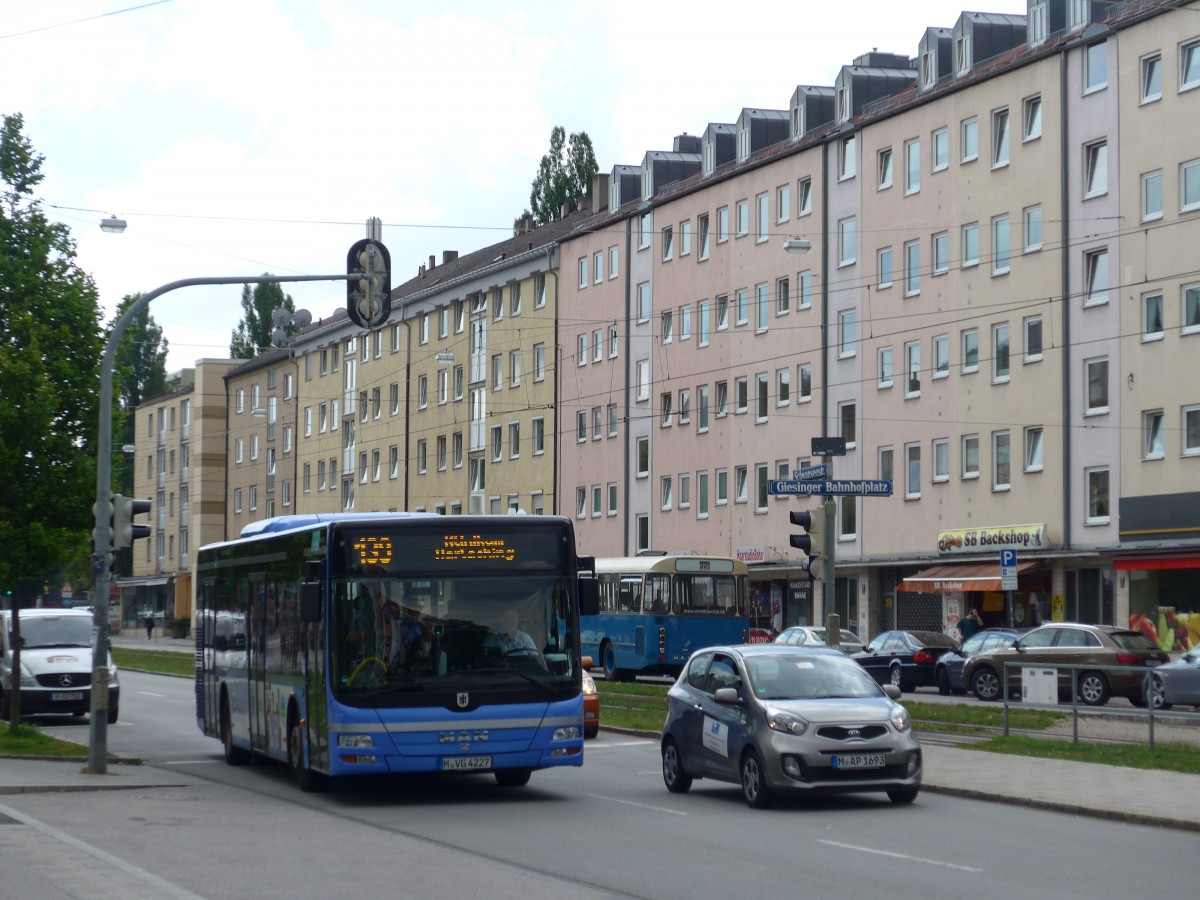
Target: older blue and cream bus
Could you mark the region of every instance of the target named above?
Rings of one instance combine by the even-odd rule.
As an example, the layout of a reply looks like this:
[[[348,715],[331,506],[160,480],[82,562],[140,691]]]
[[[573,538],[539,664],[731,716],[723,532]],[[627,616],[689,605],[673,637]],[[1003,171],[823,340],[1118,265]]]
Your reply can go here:
[[[592,656],[603,668],[607,680],[628,681],[637,675],[677,675],[693,651],[707,646],[743,643],[749,641],[748,567],[738,559],[689,555],[647,555],[634,557],[598,558],[595,564],[600,597],[598,614],[581,616],[583,654]]]
[[[535,769],[583,764],[583,718],[579,621],[580,605],[595,610],[595,581],[578,577],[594,561],[577,556],[571,520],[556,516],[458,516],[350,513],[285,516],[249,525],[238,539],[202,547],[198,555],[195,630],[197,642],[196,709],[200,730],[222,741],[227,762],[238,765],[256,755],[289,764],[304,790],[319,789],[335,778],[414,772],[492,773],[502,785],[524,785]],[[518,630],[532,639],[516,650],[500,637],[515,615]]]

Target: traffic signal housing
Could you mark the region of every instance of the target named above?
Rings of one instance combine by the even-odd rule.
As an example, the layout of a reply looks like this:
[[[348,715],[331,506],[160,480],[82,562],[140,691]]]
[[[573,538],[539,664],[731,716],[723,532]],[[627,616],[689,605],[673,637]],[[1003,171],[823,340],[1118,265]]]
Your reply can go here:
[[[823,558],[823,553],[821,537],[824,516],[821,512],[816,513],[806,510],[801,511],[791,511],[789,515],[791,524],[804,529],[806,533],[790,535],[790,546],[804,552],[810,560]]]
[[[135,523],[133,520],[135,516],[150,512],[152,505],[150,500],[140,500],[119,495],[113,495],[112,502],[113,511],[112,520],[112,548],[117,549],[131,547],[135,540],[149,537],[151,533],[151,525]]]
[[[92,530],[93,543],[96,553],[108,553],[112,548],[112,542],[114,534],[114,508],[111,500],[97,500],[92,507],[95,519],[96,525],[105,520],[109,522],[109,543],[105,546],[100,546],[97,542],[97,527]]]
[[[347,272],[351,277],[347,283],[347,313],[352,322],[362,328],[376,328],[387,321],[391,311],[390,254],[385,245],[378,241],[364,238],[351,246],[347,258]]]

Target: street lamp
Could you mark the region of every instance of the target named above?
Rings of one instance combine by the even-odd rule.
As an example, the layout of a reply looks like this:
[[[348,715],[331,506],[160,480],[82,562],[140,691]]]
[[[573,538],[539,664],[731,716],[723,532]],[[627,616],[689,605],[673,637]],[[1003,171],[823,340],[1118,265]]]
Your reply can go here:
[[[821,570],[823,619],[834,608],[835,564],[835,552],[834,521],[836,510],[836,502],[832,496],[826,495],[821,507],[825,518],[824,529],[824,564]],[[823,454],[828,459],[828,389],[829,369],[828,365],[829,343],[828,302],[827,298],[825,256],[829,237],[823,234],[821,279],[822,291],[821,316],[821,356],[822,370],[821,439]],[[786,239],[783,243],[784,250],[789,253],[807,253],[812,247],[811,241],[802,237],[794,236]]]
[[[114,215],[110,214],[107,218],[103,219],[100,224],[101,230],[107,233],[120,233],[124,232],[127,226],[126,221]]]

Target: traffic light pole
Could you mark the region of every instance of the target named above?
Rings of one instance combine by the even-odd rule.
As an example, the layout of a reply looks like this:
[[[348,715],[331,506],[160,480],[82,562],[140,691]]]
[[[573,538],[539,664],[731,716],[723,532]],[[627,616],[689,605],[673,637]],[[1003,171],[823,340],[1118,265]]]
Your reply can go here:
[[[118,345],[131,320],[145,309],[151,301],[164,294],[182,287],[248,284],[267,284],[324,281],[346,281],[360,278],[358,273],[335,275],[210,277],[186,279],[166,284],[142,295],[128,307],[114,325],[107,339],[101,365],[96,476],[96,510],[108,510],[112,500],[111,465],[113,386],[113,372]],[[106,555],[113,543],[109,515],[98,512],[96,517],[92,560],[93,590],[93,664],[90,707],[88,772],[105,775],[107,769],[107,751],[109,608],[110,580]]]

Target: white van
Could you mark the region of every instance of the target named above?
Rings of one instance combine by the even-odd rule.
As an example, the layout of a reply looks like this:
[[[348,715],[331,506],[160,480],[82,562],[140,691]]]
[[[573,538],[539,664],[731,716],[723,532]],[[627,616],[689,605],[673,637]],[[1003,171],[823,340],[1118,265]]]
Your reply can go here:
[[[60,609],[38,608],[20,610],[21,652],[20,692],[22,715],[55,714],[85,715],[90,711],[93,667],[93,613],[80,609]],[[9,709],[8,691],[12,682],[12,611],[0,609],[0,716],[7,718]],[[117,669],[109,652],[108,657],[109,680],[108,723],[116,723],[119,711],[119,687]]]

